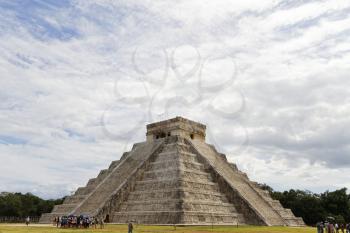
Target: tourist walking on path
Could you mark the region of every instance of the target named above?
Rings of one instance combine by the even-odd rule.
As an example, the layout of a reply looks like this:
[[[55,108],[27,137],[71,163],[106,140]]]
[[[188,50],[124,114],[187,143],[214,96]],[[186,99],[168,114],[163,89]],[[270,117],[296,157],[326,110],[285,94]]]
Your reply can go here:
[[[133,229],[133,224],[130,222],[128,225],[128,233],[132,233]]]
[[[56,221],[56,226],[58,229],[60,222],[60,218],[61,217],[57,216]]]
[[[96,217],[93,217],[92,220],[92,224],[93,228],[95,228],[96,230],[98,222],[98,221]]]
[[[317,231],[317,233],[323,233],[323,230],[324,226],[322,222],[318,222],[316,225]]]
[[[30,217],[28,215],[27,218],[25,220],[25,224],[28,226],[30,222]]]
[[[342,232],[342,233],[346,233],[344,232],[345,228],[345,224],[342,223],[340,226],[340,228]]]
[[[101,218],[99,219],[100,229],[103,229],[104,227],[104,222],[103,218]]]
[[[334,229],[334,225],[331,223],[329,223],[328,228],[328,233],[335,233]]]
[[[324,224],[325,233],[328,233],[328,230],[329,222],[326,221]]]

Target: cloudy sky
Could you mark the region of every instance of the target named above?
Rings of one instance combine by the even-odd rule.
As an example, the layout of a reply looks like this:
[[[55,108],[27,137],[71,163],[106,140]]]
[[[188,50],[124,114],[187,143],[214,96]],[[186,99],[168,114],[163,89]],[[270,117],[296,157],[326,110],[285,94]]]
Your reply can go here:
[[[267,184],[278,190],[297,188],[319,192],[350,186],[350,0],[286,0],[202,1],[198,0],[168,1],[146,1],[78,0],[74,1],[36,0],[0,0],[0,191],[12,191],[31,192],[45,198],[54,198],[69,194],[116,160],[136,142],[145,141],[145,124],[179,115],[208,124],[207,141],[213,144],[252,179]]]

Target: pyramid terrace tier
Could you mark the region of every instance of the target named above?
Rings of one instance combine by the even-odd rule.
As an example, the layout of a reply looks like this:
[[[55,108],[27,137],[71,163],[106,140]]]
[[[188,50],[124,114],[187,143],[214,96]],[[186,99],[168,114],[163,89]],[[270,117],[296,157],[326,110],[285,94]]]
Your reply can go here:
[[[113,218],[113,222],[118,223],[123,223],[132,221],[134,222],[146,224],[166,224],[171,225],[175,224],[182,225],[209,225],[213,224],[218,225],[237,225],[240,217],[239,214],[235,213],[223,214],[225,213],[212,213],[193,211],[132,211],[128,212],[115,212]]]
[[[169,178],[174,178],[178,177],[187,178],[190,180],[196,180],[204,182],[207,181],[211,181],[212,179],[210,174],[206,172],[198,171],[200,170],[184,169],[179,167],[177,168],[168,168],[148,171],[144,173],[144,180],[159,180]]]
[[[173,160],[173,161],[177,160],[181,160],[180,159],[186,162],[197,162],[197,158],[196,154],[190,152],[184,151],[168,151],[160,153],[157,159],[157,162]]]
[[[193,190],[200,190],[219,191],[219,187],[218,184],[213,182],[195,181],[187,179],[175,179],[171,178],[173,179],[150,180],[138,181],[137,180],[135,190],[137,191],[154,190],[161,189],[182,188],[189,188]]]
[[[204,190],[201,189],[195,190],[191,188],[178,188],[176,189],[165,189],[153,190],[139,191],[135,191],[131,192],[128,198],[129,201],[151,200],[155,200],[178,199],[184,199],[201,200],[205,200],[220,201],[225,203],[229,203],[225,195],[221,193],[216,191]]]
[[[186,160],[181,158],[175,159],[171,158],[173,159],[165,160],[159,160],[155,162],[150,163],[150,170],[159,170],[169,168],[179,167],[182,169],[190,169],[195,170],[204,171],[204,165],[199,163],[192,160]]]
[[[221,201],[204,200],[170,199],[164,199],[160,200],[152,200],[132,201],[128,201],[122,204],[119,211],[168,211],[166,210],[174,211],[178,210],[191,211],[201,211],[211,213],[211,212],[230,213],[236,213],[235,207],[230,203],[225,203]]]

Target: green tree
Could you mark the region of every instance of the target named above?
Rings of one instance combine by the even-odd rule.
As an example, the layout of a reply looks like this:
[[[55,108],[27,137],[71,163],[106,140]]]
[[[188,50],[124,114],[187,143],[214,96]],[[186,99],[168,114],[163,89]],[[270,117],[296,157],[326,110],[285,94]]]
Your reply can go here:
[[[273,191],[273,189],[266,185],[261,185],[262,188],[269,191],[273,199],[279,200],[284,208],[290,208],[295,215],[304,219],[305,223],[309,225],[313,225],[319,221],[324,220],[328,217],[334,217],[338,223],[350,222],[350,195],[346,194],[347,190],[348,189],[344,188],[331,192],[327,191],[320,194],[316,194],[309,191],[296,190],[292,189],[288,191],[280,192]]]
[[[350,195],[347,195],[346,191],[347,191],[346,187],[332,192],[327,191],[321,194],[322,205],[329,215],[334,216],[341,215],[346,221],[350,221]]]
[[[19,193],[8,193],[0,195],[0,216],[14,216],[18,217],[35,216],[39,216],[43,213],[51,212],[54,206],[54,205],[63,203],[64,198],[53,200],[44,200],[30,193],[23,194]]]

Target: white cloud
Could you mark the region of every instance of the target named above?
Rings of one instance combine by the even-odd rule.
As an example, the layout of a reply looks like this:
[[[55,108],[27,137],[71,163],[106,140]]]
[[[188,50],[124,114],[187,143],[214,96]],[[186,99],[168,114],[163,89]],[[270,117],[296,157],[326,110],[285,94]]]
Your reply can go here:
[[[178,115],[192,118],[208,125],[208,140],[225,153],[255,180],[267,183],[278,189],[299,188],[320,191],[348,186],[350,159],[349,135],[345,130],[349,124],[349,46],[349,1],[313,1],[296,4],[289,1],[218,1],[214,3],[199,1],[158,2],[150,1],[139,2],[85,1],[52,4],[43,3],[29,4],[25,7],[15,3],[0,3],[0,158],[3,162],[0,166],[0,190],[17,191],[31,191],[46,197],[56,197],[66,194],[85,183],[113,160],[118,159],[124,150],[130,149],[130,143],[145,140],[145,123]]]

